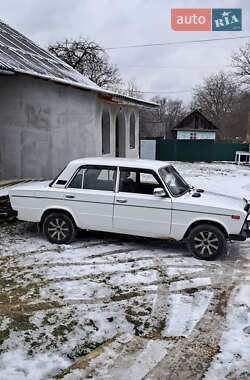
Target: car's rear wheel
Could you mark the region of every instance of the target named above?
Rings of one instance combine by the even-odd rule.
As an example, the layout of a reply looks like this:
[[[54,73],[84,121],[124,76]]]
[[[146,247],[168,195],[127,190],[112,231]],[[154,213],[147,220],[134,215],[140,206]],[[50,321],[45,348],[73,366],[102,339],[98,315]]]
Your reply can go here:
[[[56,244],[67,244],[71,243],[74,239],[76,234],[76,228],[74,223],[71,217],[66,214],[58,212],[59,213],[52,213],[48,215],[45,219],[43,223],[43,230],[45,235],[50,242]]]
[[[190,250],[194,256],[200,259],[209,260],[213,260],[217,258],[220,254],[225,254],[227,246],[226,238],[222,231],[218,227],[211,225],[207,224],[203,224],[193,228],[190,233],[188,237],[188,245]]]

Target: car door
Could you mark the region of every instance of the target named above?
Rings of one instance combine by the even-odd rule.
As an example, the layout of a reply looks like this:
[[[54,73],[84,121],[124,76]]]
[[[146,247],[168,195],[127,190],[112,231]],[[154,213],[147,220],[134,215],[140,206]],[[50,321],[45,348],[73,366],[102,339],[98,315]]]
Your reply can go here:
[[[64,191],[64,197],[68,209],[72,212],[78,227],[85,229],[90,229],[108,231],[112,230],[113,210],[116,182],[117,168],[112,166],[86,165],[78,169],[70,182]]]
[[[165,197],[158,197],[153,194],[154,189],[159,187],[163,188],[163,185],[157,174],[153,171],[142,169],[124,168],[120,167],[119,170],[119,178],[117,191],[115,196],[114,215],[114,228],[117,232],[121,232],[136,235],[166,238],[170,235],[171,225],[172,203],[171,199],[167,193]]]

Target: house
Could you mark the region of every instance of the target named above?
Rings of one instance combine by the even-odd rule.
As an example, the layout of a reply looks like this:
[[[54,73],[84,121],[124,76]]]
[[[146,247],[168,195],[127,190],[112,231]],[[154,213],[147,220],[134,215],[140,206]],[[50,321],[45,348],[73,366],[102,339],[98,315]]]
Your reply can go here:
[[[174,137],[178,140],[215,140],[218,129],[215,125],[204,116],[200,110],[196,109],[179,122],[173,130]]]
[[[50,178],[56,175],[69,161],[78,157],[97,156],[139,157],[139,110],[143,107],[159,107],[155,104],[116,93],[101,88],[59,59],[35,44],[17,31],[0,21],[0,179],[21,178]]]
[[[166,133],[166,127],[162,119],[158,109],[143,109],[140,111],[139,126],[139,132],[140,140],[149,139],[163,139]]]

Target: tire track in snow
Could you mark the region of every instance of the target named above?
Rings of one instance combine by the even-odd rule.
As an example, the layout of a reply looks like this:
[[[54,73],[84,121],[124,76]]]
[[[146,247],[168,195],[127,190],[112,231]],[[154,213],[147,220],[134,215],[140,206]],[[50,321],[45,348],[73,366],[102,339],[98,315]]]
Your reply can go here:
[[[183,341],[177,343],[169,355],[166,355],[163,360],[156,365],[143,379],[152,380],[161,380],[164,378],[174,380],[187,379],[198,380],[202,379],[206,371],[209,367],[214,357],[220,349],[219,345],[224,328],[228,302],[237,282],[237,276],[235,277],[236,272],[242,268],[243,261],[233,256],[233,259],[227,258],[221,263],[226,275],[218,273],[220,286],[218,283],[212,287],[214,291],[214,295],[206,311],[203,316],[197,324],[191,334]]]

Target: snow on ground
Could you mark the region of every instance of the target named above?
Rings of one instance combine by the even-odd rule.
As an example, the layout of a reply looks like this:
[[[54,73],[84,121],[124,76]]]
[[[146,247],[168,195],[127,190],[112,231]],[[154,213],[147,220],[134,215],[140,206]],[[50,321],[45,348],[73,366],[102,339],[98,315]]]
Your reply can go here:
[[[207,309],[212,297],[212,292],[204,291],[200,291],[192,295],[174,294],[169,296],[170,310],[170,314],[169,323],[164,329],[162,334],[164,337],[171,336],[188,336],[207,310]]]
[[[184,245],[143,238],[137,238],[101,233],[82,233],[76,241],[69,246],[55,246],[48,243],[37,231],[34,225],[26,223],[0,225],[0,377],[6,380],[24,379],[45,380],[53,378],[57,373],[58,378],[73,380],[90,378],[115,380],[122,379],[134,380],[171,378],[173,380],[204,377],[208,380],[227,379],[250,379],[250,306],[249,302],[250,280],[250,242],[229,244],[229,255],[214,262],[200,261],[192,258]],[[226,164],[198,164],[176,163],[176,167],[191,184],[197,187],[250,198],[250,168]]]
[[[188,181],[188,183],[198,188],[230,195],[244,197],[250,200],[250,166],[237,165],[232,163],[192,163],[194,164],[179,162],[173,162],[173,164],[176,168]]]
[[[221,351],[214,359],[206,375],[205,379],[221,379],[225,378],[229,373],[232,378],[238,379],[243,378],[242,372],[247,378],[250,378],[250,359],[249,355],[250,351],[250,301],[249,297],[250,291],[250,284],[241,284],[234,291],[230,300],[228,308],[228,312],[225,331],[222,336],[221,343]]]
[[[46,379],[50,376],[57,373],[60,368],[65,367],[70,364],[68,360],[61,357],[57,355],[53,355],[44,353],[37,354],[33,357],[28,357],[24,355],[22,348],[16,350],[10,351],[3,353],[0,359],[1,379],[8,380],[41,380]]]

